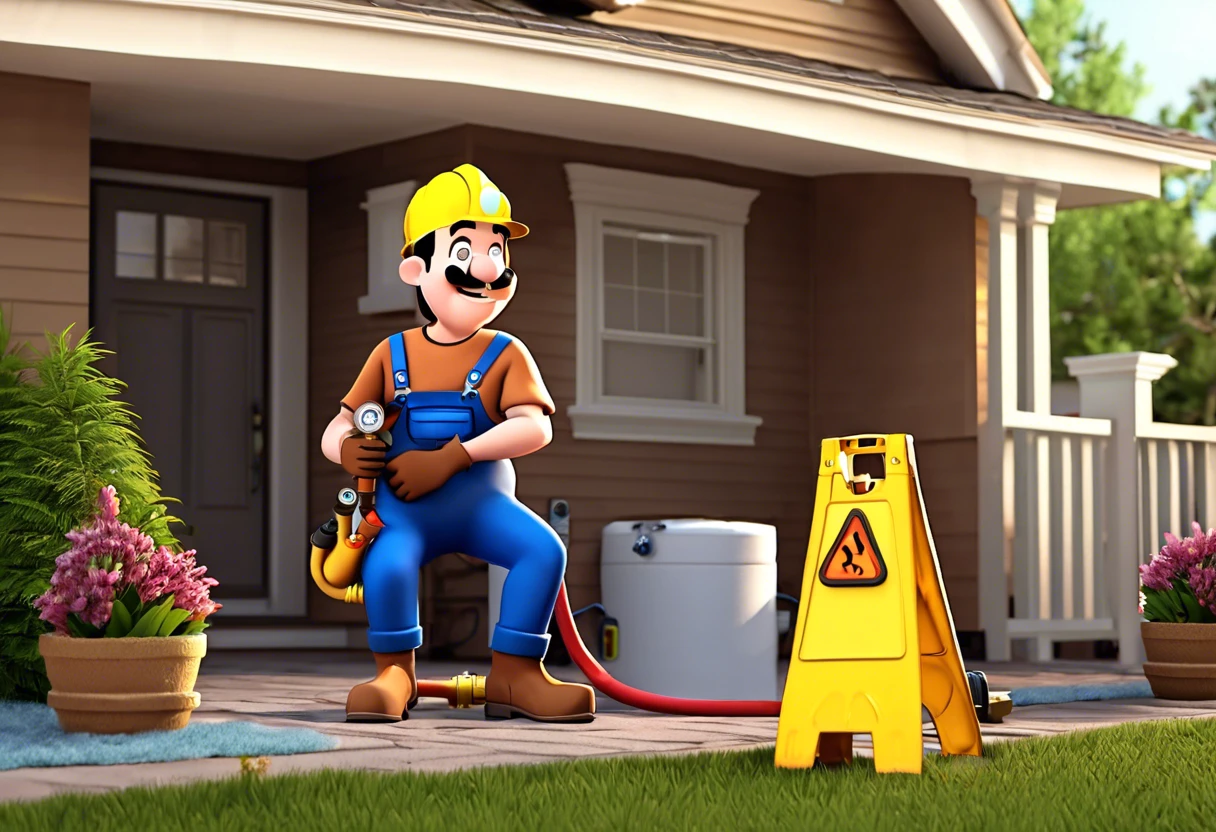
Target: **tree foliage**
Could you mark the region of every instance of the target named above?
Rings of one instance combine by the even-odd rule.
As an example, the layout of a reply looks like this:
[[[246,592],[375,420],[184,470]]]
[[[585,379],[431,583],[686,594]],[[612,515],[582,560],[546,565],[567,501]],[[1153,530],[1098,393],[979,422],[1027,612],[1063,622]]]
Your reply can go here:
[[[1170,168],[1162,176],[1162,199],[1060,212],[1050,235],[1053,374],[1067,379],[1063,357],[1137,349],[1174,355],[1180,365],[1154,385],[1157,418],[1171,422],[1216,424],[1216,247],[1216,240],[1205,246],[1195,234],[1194,212],[1216,209],[1216,194],[1210,173]],[[1128,65],[1124,44],[1110,44],[1103,24],[1087,20],[1083,0],[1036,0],[1024,22],[1026,32],[1053,78],[1054,103],[1129,118],[1148,92],[1143,65]],[[1158,119],[1161,124],[1213,136],[1216,125],[1216,81],[1198,81],[1184,110],[1163,109]]]
[[[48,349],[30,360],[11,346],[8,329],[0,313],[0,503],[4,508],[0,513],[0,699],[44,699],[49,686],[37,645],[38,636],[49,630],[32,606],[33,600],[47,589],[56,558],[69,548],[64,535],[92,516],[98,491],[105,485],[114,485],[122,502],[122,520],[145,531],[159,545],[177,546],[153,470],[136,431],[134,414],[117,397],[123,385],[95,368],[104,351],[86,335],[73,345],[69,331],[48,337]]]

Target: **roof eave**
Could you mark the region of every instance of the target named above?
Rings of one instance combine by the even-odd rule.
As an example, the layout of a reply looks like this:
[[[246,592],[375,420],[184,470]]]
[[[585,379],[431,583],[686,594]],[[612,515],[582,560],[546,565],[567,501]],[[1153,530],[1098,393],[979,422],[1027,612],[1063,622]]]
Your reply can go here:
[[[1043,64],[1005,0],[896,0],[896,2],[933,48],[949,71],[961,81],[975,87],[1023,94],[1042,100],[1048,100],[1053,93],[1051,80]]]

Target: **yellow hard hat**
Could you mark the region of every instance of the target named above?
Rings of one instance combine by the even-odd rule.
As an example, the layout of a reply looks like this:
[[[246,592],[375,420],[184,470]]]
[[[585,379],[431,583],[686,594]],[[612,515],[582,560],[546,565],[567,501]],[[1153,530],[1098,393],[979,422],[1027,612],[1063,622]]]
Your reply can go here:
[[[480,169],[470,164],[462,164],[452,171],[439,174],[414,194],[406,210],[403,225],[405,243],[401,255],[406,256],[418,239],[441,228],[446,228],[459,221],[484,222],[506,226],[512,240],[527,236],[528,226],[511,220],[511,210],[509,200]]]

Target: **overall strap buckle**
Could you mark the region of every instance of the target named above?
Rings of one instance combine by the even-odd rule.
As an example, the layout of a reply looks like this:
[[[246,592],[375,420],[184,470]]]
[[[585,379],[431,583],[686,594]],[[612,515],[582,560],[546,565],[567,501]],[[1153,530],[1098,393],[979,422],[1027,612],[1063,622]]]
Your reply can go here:
[[[511,336],[500,332],[495,334],[493,338],[472,370],[467,374],[464,387],[460,399],[475,398],[479,395],[476,389],[484,379],[486,373],[503,352],[512,342]]]
[[[461,396],[462,399],[471,398],[475,398],[479,395],[476,387],[480,382],[482,378],[482,374],[476,369],[472,369],[466,377],[465,384]]]
[[[394,387],[393,396],[393,404],[398,407],[403,407],[406,397],[410,393],[408,367],[405,346],[404,333],[399,332],[390,337],[390,347]]]

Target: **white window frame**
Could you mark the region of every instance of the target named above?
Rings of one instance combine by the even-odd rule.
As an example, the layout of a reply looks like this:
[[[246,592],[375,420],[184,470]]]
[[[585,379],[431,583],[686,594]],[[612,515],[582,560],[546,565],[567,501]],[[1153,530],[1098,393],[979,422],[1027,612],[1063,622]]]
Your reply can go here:
[[[368,257],[367,294],[358,298],[358,312],[365,315],[417,310],[416,290],[402,281],[399,276],[400,252],[403,240],[403,218],[410,199],[418,187],[414,179],[368,190],[361,206],[367,213],[368,231]]]
[[[692,179],[657,175],[570,162],[566,168],[575,215],[577,258],[576,403],[568,409],[575,439],[738,445],[753,445],[761,418],[746,414],[745,387],[745,297],[744,232],[751,204],[759,191]],[[712,237],[711,283],[705,287],[707,302],[711,302],[715,352],[712,363],[716,403],[629,398],[603,395],[603,240],[605,223],[656,228]],[[638,336],[649,343],[660,339]]]

